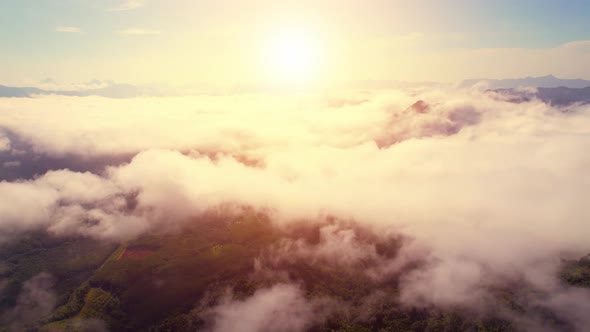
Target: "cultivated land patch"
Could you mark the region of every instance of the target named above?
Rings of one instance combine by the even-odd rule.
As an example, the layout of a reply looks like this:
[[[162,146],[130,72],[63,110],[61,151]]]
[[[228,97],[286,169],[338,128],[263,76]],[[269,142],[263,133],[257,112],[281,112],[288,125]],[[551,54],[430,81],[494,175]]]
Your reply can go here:
[[[122,251],[117,260],[128,259],[142,259],[157,252],[157,248],[145,247],[128,247]]]

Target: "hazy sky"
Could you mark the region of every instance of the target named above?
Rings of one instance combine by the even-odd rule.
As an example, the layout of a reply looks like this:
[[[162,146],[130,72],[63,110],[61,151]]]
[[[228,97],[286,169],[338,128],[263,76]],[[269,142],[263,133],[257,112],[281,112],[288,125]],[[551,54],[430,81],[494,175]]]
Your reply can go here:
[[[313,45],[314,79],[324,82],[364,80],[455,81],[470,78],[501,78],[553,74],[561,77],[590,79],[590,1],[580,0],[559,1],[539,0],[451,0],[447,1],[403,0],[246,1],[212,0],[0,0],[0,84],[28,84],[50,77],[59,82],[83,82],[96,78],[135,83],[202,84],[236,84],[262,82],[274,79],[268,75],[268,47],[285,30],[305,31],[306,43]]]

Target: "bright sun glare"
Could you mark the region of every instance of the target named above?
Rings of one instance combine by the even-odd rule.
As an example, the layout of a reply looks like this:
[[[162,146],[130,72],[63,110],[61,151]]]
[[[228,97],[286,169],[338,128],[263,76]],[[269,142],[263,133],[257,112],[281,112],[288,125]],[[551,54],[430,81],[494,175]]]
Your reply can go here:
[[[301,28],[291,28],[278,31],[273,35],[269,42],[265,62],[270,80],[286,83],[295,83],[299,84],[306,83],[315,78],[319,67],[320,45],[315,35],[311,31]]]

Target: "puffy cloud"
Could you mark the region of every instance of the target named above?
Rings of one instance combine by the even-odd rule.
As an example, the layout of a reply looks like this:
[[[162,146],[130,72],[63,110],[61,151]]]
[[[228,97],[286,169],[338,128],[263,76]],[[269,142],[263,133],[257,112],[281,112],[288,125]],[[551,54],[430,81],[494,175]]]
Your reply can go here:
[[[0,182],[0,196],[4,198],[0,204],[0,215],[3,219],[0,223],[0,241],[5,241],[18,234],[31,230],[45,229],[57,235],[68,235],[75,234],[114,239],[126,238],[135,236],[149,227],[147,222],[139,217],[127,214],[129,198],[124,191],[108,180],[90,173],[78,173],[65,170],[58,170],[49,172],[34,180],[11,182]]]
[[[50,211],[58,198],[57,194],[53,189],[38,187],[29,183],[14,183],[0,182],[0,196],[3,200],[0,204],[0,214],[2,217],[0,237],[0,241],[5,240],[10,237],[13,233],[18,233],[36,228],[49,222]]]
[[[123,154],[135,155],[128,163],[115,165],[95,174],[65,170],[49,172],[33,179],[0,183],[0,234],[12,234],[40,227],[56,234],[79,234],[104,238],[129,238],[151,229],[174,227],[220,204],[229,203],[269,209],[280,226],[295,220],[312,220],[329,215],[358,222],[384,237],[400,233],[411,239],[393,258],[380,254],[375,243],[363,239],[351,228],[323,227],[318,244],[311,244],[291,239],[274,248],[318,261],[330,261],[346,267],[368,261],[376,262],[365,273],[376,280],[403,270],[409,263],[419,260],[423,264],[400,277],[400,299],[409,306],[440,306],[473,305],[486,296],[490,287],[507,280],[519,280],[551,294],[548,304],[555,308],[566,295],[555,277],[561,258],[587,253],[590,230],[585,224],[590,212],[586,199],[590,193],[589,156],[585,153],[590,135],[590,107],[575,104],[567,114],[536,99],[516,104],[479,91],[429,88],[318,96],[235,95],[114,100],[95,97],[79,98],[53,96],[10,100],[0,102],[1,126],[29,144],[29,152],[41,158],[56,156],[74,159]],[[243,310],[243,302],[217,312],[224,322]],[[251,300],[255,303],[274,296],[264,293]],[[418,100],[424,100],[428,107],[409,107]],[[577,301],[590,301],[584,292]],[[262,322],[254,318],[253,327]]]
[[[221,303],[204,313],[204,317],[212,323],[209,331],[243,331],[248,332],[279,331],[293,332],[304,331],[321,316],[322,302],[313,302],[306,299],[301,289],[294,285],[286,284],[279,284],[272,287],[259,290],[250,297],[243,300],[232,300],[230,296],[222,299]]]

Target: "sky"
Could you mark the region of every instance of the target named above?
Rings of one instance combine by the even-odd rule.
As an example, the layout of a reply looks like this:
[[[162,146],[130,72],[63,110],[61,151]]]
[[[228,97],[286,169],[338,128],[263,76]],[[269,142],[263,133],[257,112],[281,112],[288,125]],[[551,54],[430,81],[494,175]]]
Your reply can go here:
[[[314,65],[305,62],[307,82],[331,83],[364,80],[386,80],[454,82],[471,78],[511,78],[552,74],[564,78],[590,78],[590,2],[582,0],[561,1],[541,0],[498,1],[468,0],[435,1],[377,0],[270,1],[188,0],[0,0],[0,84],[29,85],[47,78],[60,82],[84,82],[95,79],[142,84],[172,84],[232,85],[266,83],[281,80],[281,70],[272,69],[276,39],[291,43],[289,30],[301,36]],[[290,45],[286,52],[302,52]]]

